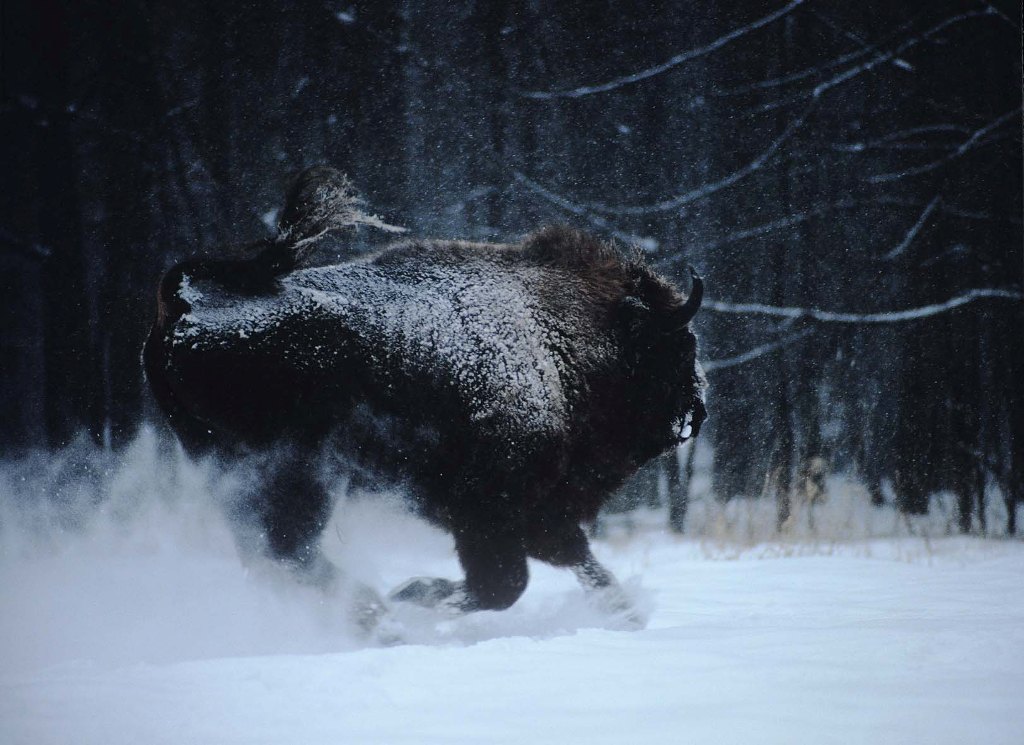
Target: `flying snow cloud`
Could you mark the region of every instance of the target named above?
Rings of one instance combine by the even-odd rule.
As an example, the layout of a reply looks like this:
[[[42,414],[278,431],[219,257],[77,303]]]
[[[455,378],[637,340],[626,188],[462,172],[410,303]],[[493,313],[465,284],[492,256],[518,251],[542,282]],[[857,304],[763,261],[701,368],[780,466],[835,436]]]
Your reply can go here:
[[[360,637],[346,621],[347,596],[343,589],[331,596],[299,584],[280,567],[241,560],[227,516],[239,478],[207,462],[192,462],[176,447],[146,428],[126,451],[112,455],[81,441],[61,452],[0,465],[0,658],[8,671],[30,671],[57,665],[84,664],[112,667],[222,657],[325,653],[357,649],[377,642]],[[337,485],[338,507],[324,538],[324,552],[349,576],[384,592],[413,575],[458,577],[460,573],[451,538],[409,514],[398,495],[376,495],[371,499],[346,494],[344,484]],[[536,564],[530,570],[561,591],[552,596],[529,598],[505,613],[483,613],[459,619],[440,619],[423,609],[396,608],[388,622],[404,642],[463,644],[509,635],[551,636],[612,623],[587,603],[570,574]],[[626,590],[639,594],[634,579]]]

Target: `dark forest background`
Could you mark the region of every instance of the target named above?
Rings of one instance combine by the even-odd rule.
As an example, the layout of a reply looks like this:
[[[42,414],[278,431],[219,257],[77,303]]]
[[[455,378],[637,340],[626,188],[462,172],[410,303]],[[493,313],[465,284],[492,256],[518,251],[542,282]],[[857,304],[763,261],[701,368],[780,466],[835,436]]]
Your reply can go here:
[[[143,383],[139,353],[153,314],[155,280],[173,263],[190,254],[213,255],[271,234],[287,178],[305,166],[326,162],[349,172],[374,212],[418,235],[504,241],[547,223],[570,223],[643,250],[684,288],[688,261],[704,273],[708,299],[697,321],[711,386],[705,443],[713,450],[713,491],[722,500],[772,495],[782,526],[795,499],[813,499],[830,473],[847,473],[867,485],[871,501],[922,514],[935,493],[955,494],[959,529],[985,532],[985,499],[1006,500],[1009,531],[1024,495],[1024,257],[1022,253],[1021,6],[1015,2],[794,0],[623,3],[607,1],[491,3],[455,0],[279,3],[3,0],[0,242],[0,455],[60,447],[84,433],[105,449],[121,448],[156,412]],[[665,459],[676,527],[682,526],[694,460],[686,453]],[[352,244],[368,249],[379,237],[363,233]]]

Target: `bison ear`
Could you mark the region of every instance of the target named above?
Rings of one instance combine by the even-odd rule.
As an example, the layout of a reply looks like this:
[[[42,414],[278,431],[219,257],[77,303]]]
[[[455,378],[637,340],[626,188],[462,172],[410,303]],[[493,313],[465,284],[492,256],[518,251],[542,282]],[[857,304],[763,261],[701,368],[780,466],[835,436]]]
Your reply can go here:
[[[681,329],[686,327],[696,314],[701,305],[703,297],[703,282],[701,278],[693,267],[688,266],[692,281],[692,287],[689,296],[684,304],[683,304],[675,311],[674,324],[677,328]]]

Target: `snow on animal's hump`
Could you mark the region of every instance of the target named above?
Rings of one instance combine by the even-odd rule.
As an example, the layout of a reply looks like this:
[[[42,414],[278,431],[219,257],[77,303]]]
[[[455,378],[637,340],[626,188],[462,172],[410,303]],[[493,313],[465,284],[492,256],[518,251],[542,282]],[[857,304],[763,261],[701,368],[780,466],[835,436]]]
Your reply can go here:
[[[557,357],[545,342],[543,330],[549,319],[544,319],[522,277],[510,271],[501,271],[490,261],[454,265],[432,264],[389,265],[385,271],[368,262],[349,266],[343,274],[314,269],[304,273],[298,284],[321,303],[340,313],[368,345],[386,348],[417,376],[427,376],[456,392],[472,419],[506,431],[542,433],[561,428],[569,414]]]
[[[554,429],[562,424],[566,416],[566,402],[553,353],[543,342],[537,316],[539,312],[521,279],[513,275],[476,273],[451,286],[450,304],[442,300],[439,307],[452,313],[449,319],[444,311],[431,320],[440,323],[434,336],[438,343],[435,349],[440,359],[447,361],[463,385],[473,393],[472,408],[474,419],[507,421],[528,429]],[[437,288],[444,292],[444,284]]]

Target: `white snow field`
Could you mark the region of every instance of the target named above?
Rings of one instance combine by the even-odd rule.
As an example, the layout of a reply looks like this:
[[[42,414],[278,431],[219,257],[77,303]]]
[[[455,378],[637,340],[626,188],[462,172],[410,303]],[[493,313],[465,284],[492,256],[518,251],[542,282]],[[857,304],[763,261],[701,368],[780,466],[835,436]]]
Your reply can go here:
[[[2,745],[212,743],[928,743],[1024,744],[1024,544],[1009,540],[896,538],[837,542],[777,542],[752,545],[675,537],[650,526],[611,531],[594,548],[623,581],[649,619],[645,629],[629,632],[588,606],[571,573],[532,563],[530,587],[511,610],[442,620],[425,611],[406,611],[391,621],[407,643],[386,648],[358,640],[341,621],[340,599],[323,600],[270,571],[247,572],[237,557],[226,525],[209,503],[217,482],[201,469],[160,466],[151,445],[142,444],[133,466],[105,475],[106,502],[72,526],[13,508],[19,476],[0,479],[0,741]],[[326,542],[335,559],[383,592],[414,574],[456,576],[451,540],[386,503],[359,502],[343,506]]]

